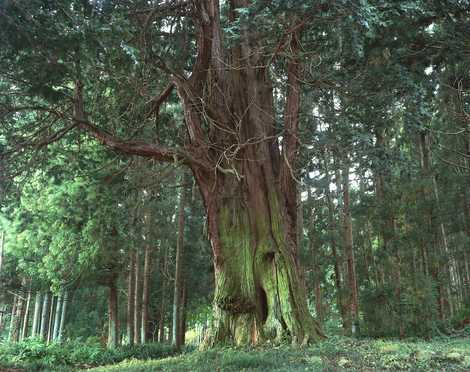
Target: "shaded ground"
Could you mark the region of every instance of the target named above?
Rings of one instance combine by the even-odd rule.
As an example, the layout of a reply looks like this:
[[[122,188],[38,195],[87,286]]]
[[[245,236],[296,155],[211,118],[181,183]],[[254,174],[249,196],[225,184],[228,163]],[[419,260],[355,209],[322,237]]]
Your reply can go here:
[[[142,372],[153,371],[291,371],[375,371],[379,370],[448,371],[470,371],[470,338],[446,339],[433,340],[432,342],[417,341],[357,340],[341,337],[333,337],[315,346],[304,349],[297,349],[285,346],[273,346],[269,348],[255,349],[238,349],[230,348],[188,353],[179,356],[150,361],[126,360],[116,365],[97,368],[91,371],[97,372],[102,371]]]

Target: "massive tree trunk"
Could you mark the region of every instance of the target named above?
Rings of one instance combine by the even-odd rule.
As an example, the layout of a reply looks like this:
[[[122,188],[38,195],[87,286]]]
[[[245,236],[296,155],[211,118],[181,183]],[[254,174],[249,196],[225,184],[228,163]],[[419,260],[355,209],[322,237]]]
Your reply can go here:
[[[176,88],[183,109],[188,137],[182,150],[174,150],[152,144],[122,141],[101,130],[88,121],[83,105],[82,84],[78,81],[74,110],[74,121],[82,128],[106,145],[127,154],[146,156],[161,161],[173,162],[178,159],[191,168],[202,195],[207,213],[209,232],[214,257],[215,277],[214,323],[207,345],[232,341],[238,344],[254,343],[286,336],[297,344],[321,339],[324,335],[308,310],[305,289],[300,276],[297,254],[297,204],[296,161],[299,148],[298,137],[300,99],[301,51],[300,39],[302,27],[308,20],[286,15],[285,23],[289,25],[278,44],[269,54],[262,36],[251,20],[241,16],[240,8],[254,7],[251,0],[231,0],[226,5],[228,23],[239,29],[239,38],[229,47],[223,46],[219,0],[190,1],[196,34],[197,54],[191,75],[171,72],[171,85],[155,102],[157,106]],[[286,64],[285,107],[282,117],[275,111],[271,64],[274,58],[279,58]]]

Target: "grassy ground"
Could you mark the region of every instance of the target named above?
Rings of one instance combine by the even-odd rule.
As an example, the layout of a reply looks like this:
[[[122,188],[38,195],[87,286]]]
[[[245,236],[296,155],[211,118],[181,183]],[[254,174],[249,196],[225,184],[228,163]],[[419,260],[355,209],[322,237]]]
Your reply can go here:
[[[439,371],[470,371],[470,338],[432,340],[432,342],[416,341],[358,340],[342,337],[332,337],[318,345],[303,349],[297,349],[285,346],[275,346],[258,349],[238,349],[230,348],[188,353],[158,360],[143,361],[139,360],[127,360],[115,365],[93,369],[94,372],[107,371],[135,372],[160,371],[238,371],[380,371],[384,370]]]

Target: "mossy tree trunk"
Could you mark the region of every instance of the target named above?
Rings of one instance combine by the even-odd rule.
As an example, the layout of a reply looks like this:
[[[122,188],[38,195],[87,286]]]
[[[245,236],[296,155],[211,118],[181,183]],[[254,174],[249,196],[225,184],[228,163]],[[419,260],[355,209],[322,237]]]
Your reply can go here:
[[[209,215],[211,230],[211,240],[215,256],[215,298],[214,302],[215,322],[208,342],[212,344],[232,341],[236,344],[256,343],[274,339],[280,340],[286,337],[297,343],[302,344],[312,340],[319,340],[322,336],[321,330],[308,312],[304,287],[301,283],[294,248],[295,235],[288,235],[285,222],[288,217],[281,206],[283,195],[275,189],[275,182],[257,182],[267,178],[257,176],[250,180],[246,171],[245,180],[232,185],[233,195],[220,194],[210,202],[216,204]]]

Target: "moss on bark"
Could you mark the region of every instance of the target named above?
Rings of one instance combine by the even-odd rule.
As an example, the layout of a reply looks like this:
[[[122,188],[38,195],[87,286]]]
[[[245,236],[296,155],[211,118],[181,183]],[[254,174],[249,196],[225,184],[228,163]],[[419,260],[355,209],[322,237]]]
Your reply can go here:
[[[218,235],[220,243],[219,250],[222,258],[216,266],[215,281],[214,320],[212,331],[206,340],[205,347],[223,343],[233,343],[237,345],[257,344],[269,341],[289,340],[296,344],[303,344],[319,340],[324,337],[322,331],[311,315],[308,310],[304,288],[300,281],[294,251],[289,243],[284,224],[281,209],[276,195],[270,195],[267,199],[270,208],[247,209],[236,203],[229,203],[219,209],[217,217]]]

